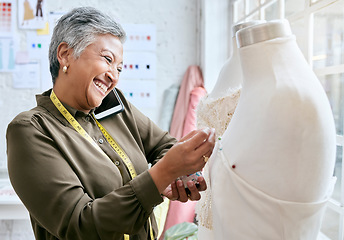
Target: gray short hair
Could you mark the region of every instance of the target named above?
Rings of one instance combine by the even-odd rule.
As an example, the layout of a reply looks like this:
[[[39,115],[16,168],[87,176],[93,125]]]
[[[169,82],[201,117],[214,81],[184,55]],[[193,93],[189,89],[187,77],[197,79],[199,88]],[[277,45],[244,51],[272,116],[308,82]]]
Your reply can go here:
[[[72,10],[61,17],[58,21],[54,29],[49,49],[49,54],[50,70],[52,77],[53,84],[55,84],[56,79],[58,76],[60,65],[57,58],[57,49],[60,43],[65,42],[74,50],[74,57],[78,58],[86,47],[94,42],[98,35],[111,34],[119,38],[122,43],[124,43],[126,36],[125,32],[120,25],[114,19],[94,8],[90,7],[80,7]]]

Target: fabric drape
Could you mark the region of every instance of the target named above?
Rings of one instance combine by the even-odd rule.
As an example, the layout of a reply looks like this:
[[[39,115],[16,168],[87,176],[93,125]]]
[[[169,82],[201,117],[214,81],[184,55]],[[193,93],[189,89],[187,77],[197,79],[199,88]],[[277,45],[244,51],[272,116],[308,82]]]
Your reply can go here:
[[[204,82],[201,70],[198,65],[193,65],[188,67],[180,87],[179,93],[177,98],[173,115],[170,128],[170,134],[176,138],[179,139],[190,131],[196,129],[195,125],[196,121],[189,121],[190,116],[196,116],[194,108],[198,103],[200,98],[204,96],[206,93],[204,86]],[[194,127],[191,126],[194,125]]]
[[[170,134],[179,140],[181,138],[196,128],[196,108],[201,98],[205,96],[207,92],[204,87],[204,82],[201,70],[196,64],[188,67],[180,87],[174,110],[170,128]],[[185,203],[177,201],[171,201],[170,203],[164,230],[165,231],[176,224],[184,222],[194,222],[195,210],[196,201],[189,201]],[[163,233],[160,239],[163,239]]]

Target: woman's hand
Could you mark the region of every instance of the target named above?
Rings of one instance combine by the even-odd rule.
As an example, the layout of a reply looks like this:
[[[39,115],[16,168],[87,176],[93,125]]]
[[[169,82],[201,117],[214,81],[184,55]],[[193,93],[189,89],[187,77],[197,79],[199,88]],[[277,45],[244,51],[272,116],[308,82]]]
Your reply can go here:
[[[183,202],[185,202],[189,200],[195,201],[199,200],[201,196],[199,192],[206,190],[207,186],[205,181],[203,177],[202,176],[198,177],[197,182],[199,184],[196,188],[196,186],[194,182],[190,180],[187,184],[188,188],[190,191],[189,195],[187,193],[184,186],[183,181],[179,180],[173,182],[164,190],[162,194],[171,200],[177,200]]]
[[[201,170],[204,166],[208,157],[210,157],[215,144],[215,130],[207,128],[200,130],[196,130],[189,133],[173,146],[159,162],[149,169],[150,174],[160,193],[163,193],[168,186],[179,177],[182,176],[194,173]],[[177,180],[177,186],[171,185],[170,196],[176,197],[181,201],[187,201],[187,196],[185,190],[179,185]],[[199,192],[194,184],[190,183],[191,190],[190,198],[195,199],[193,200],[199,199]],[[178,195],[174,192],[175,186],[178,191]],[[206,185],[202,184],[202,188],[206,188]]]
[[[171,171],[176,171],[177,177],[186,175],[194,173],[201,170],[205,164],[205,157],[210,157],[215,143],[215,130],[207,128],[200,130],[195,130],[191,132],[178,141],[167,153],[164,158],[169,159],[171,158],[171,165],[170,167]]]

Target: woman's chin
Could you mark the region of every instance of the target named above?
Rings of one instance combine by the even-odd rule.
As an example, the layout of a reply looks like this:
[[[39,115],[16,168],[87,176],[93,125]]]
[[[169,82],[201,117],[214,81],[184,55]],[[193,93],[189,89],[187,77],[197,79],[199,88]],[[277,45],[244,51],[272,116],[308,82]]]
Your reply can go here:
[[[97,89],[92,95],[92,99],[89,99],[92,101],[89,101],[91,107],[92,106],[94,107],[92,108],[98,107],[100,106],[103,100],[106,96],[104,92],[101,92],[101,91]]]
[[[103,98],[102,97],[99,97],[91,99],[91,101],[88,101],[88,104],[91,109],[93,109],[100,106],[102,102]]]
[[[96,102],[95,100],[93,107],[94,105],[94,108],[99,107],[101,104],[103,99],[99,99],[98,101],[98,98]]]

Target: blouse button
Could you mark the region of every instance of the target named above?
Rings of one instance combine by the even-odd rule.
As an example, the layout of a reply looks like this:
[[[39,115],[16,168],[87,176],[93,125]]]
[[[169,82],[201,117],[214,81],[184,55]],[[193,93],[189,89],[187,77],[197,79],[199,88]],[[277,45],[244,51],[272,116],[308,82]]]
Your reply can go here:
[[[98,141],[101,145],[104,141],[101,137]]]
[[[115,165],[118,166],[120,165],[120,162],[119,161],[115,161]]]
[[[89,122],[90,121],[90,117],[88,115],[85,119],[87,119],[85,120]]]

